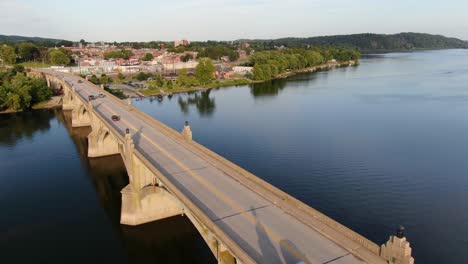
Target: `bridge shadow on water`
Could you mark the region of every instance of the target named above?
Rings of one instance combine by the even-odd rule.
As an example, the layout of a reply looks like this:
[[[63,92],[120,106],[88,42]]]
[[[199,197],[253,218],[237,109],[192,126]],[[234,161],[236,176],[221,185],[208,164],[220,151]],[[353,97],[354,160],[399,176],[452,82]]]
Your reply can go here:
[[[88,170],[89,179],[96,192],[100,206],[104,211],[122,247],[123,254],[128,257],[120,263],[216,263],[216,260],[196,229],[186,217],[178,216],[138,226],[120,225],[121,196],[120,192],[129,182],[125,166],[120,155],[88,159],[87,154],[88,145],[87,137],[91,131],[89,127],[71,128],[71,111],[59,111],[56,118],[66,127],[71,136],[75,146],[80,155],[81,163]],[[141,140],[140,130],[135,133],[135,141]]]

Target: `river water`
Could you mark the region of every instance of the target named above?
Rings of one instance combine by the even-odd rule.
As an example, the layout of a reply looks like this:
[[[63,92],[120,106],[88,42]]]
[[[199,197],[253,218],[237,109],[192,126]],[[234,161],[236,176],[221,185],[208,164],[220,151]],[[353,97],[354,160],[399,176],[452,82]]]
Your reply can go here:
[[[384,243],[399,224],[405,226],[417,263],[465,263],[468,256],[468,127],[468,50],[445,50],[366,56],[360,66],[301,75],[256,85],[233,87],[164,97],[162,101],[148,98],[134,103],[137,107],[177,130],[181,129],[185,120],[191,123],[194,139],[230,160],[379,244]],[[0,115],[0,251],[2,258],[15,263],[32,263],[94,262],[98,260],[117,263],[215,263],[214,258],[195,229],[185,217],[177,217],[137,227],[119,225],[120,190],[129,182],[120,157],[110,157],[90,160],[86,158],[86,135],[90,132],[88,128],[70,129],[70,113],[56,110]]]

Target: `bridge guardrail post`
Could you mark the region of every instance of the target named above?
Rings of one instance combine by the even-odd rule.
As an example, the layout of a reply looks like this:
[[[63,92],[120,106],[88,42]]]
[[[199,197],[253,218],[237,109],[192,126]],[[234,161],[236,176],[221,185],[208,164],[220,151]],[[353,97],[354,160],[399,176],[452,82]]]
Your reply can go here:
[[[186,141],[191,141],[192,139],[192,132],[188,121],[186,121],[183,129],[181,133],[183,137]]]

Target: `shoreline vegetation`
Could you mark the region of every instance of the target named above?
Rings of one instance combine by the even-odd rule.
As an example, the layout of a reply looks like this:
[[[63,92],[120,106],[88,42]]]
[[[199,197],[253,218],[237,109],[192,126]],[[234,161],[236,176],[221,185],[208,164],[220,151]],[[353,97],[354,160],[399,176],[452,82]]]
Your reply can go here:
[[[53,97],[54,93],[52,89],[48,87],[45,80],[40,78],[30,77],[26,76],[26,71],[24,67],[16,64],[13,68],[0,68],[0,113],[8,112],[8,113],[32,109],[51,108],[59,104],[60,97]]]
[[[186,69],[179,71],[178,77],[173,81],[167,81],[160,75],[155,75],[140,73],[136,78],[141,81],[151,78],[151,81],[147,81],[148,88],[139,92],[147,96],[156,96],[215,88],[250,84],[263,82],[275,79],[285,78],[296,74],[345,66],[359,64],[361,54],[357,51],[353,49],[339,48],[316,48],[307,49],[287,49],[273,50],[257,52],[249,57],[249,62],[244,65],[250,67],[251,71],[234,79],[220,80],[214,79],[215,68],[209,59],[201,59],[199,64],[195,69],[195,73],[190,75]]]
[[[315,66],[297,70],[291,71],[286,72],[278,75],[270,79],[264,80],[238,79],[236,79],[214,82],[206,86],[188,87],[178,89],[174,90],[168,92],[164,90],[154,90],[146,89],[141,91],[140,93],[146,96],[159,96],[170,95],[189,92],[202,91],[217,88],[230,87],[235,86],[252,84],[261,83],[267,82],[272,80],[283,79],[300,74],[331,70],[337,68],[352,66],[358,66],[360,62],[350,61],[340,61],[342,62],[331,63],[327,63]]]

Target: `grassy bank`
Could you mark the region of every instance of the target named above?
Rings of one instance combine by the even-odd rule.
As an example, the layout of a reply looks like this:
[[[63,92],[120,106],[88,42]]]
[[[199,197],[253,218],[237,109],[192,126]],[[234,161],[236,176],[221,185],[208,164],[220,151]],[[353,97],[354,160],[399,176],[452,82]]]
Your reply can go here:
[[[237,79],[235,80],[231,80],[215,81],[207,85],[202,86],[190,87],[174,87],[171,89],[167,89],[162,92],[158,89],[147,89],[140,92],[146,96],[150,96],[166,94],[170,94],[186,92],[202,90],[214,88],[231,86],[242,85],[250,84],[256,82],[248,79]]]
[[[28,62],[19,63],[16,65],[20,65],[26,68],[43,68],[52,66],[52,64],[45,63],[39,62],[30,61]]]

